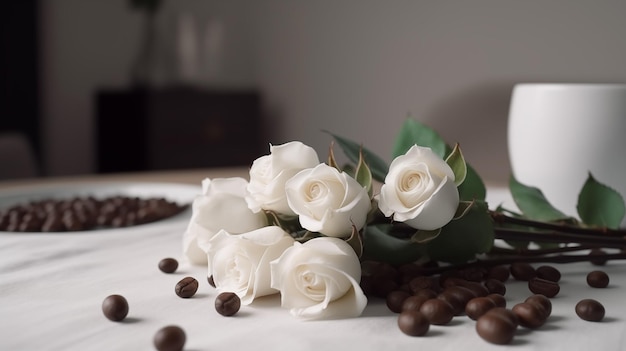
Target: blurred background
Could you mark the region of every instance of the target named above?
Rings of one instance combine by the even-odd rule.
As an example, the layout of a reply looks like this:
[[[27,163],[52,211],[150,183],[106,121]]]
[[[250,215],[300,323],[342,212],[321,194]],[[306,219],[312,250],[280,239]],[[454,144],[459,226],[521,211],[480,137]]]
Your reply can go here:
[[[22,0],[3,3],[0,13],[0,178],[71,175],[93,173],[249,165],[254,158],[268,152],[268,144],[299,140],[312,145],[324,160],[331,138],[321,130],[327,130],[360,142],[389,161],[393,139],[408,114],[438,130],[449,143],[460,142],[466,157],[488,182],[505,182],[510,172],[506,144],[506,124],[512,87],[521,82],[626,82],[625,1],[545,0],[403,1],[332,0],[309,1],[263,0]]]

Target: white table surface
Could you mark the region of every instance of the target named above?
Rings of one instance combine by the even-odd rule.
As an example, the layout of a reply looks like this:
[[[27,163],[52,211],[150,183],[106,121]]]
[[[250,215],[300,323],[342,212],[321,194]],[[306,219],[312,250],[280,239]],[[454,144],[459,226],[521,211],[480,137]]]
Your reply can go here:
[[[560,294],[553,299],[553,313],[544,326],[535,330],[520,328],[512,344],[506,347],[488,344],[475,333],[475,322],[464,316],[458,316],[447,326],[432,326],[426,337],[408,337],[397,328],[397,315],[389,311],[381,299],[371,299],[361,318],[326,321],[300,321],[290,316],[288,311],[280,308],[278,296],[259,299],[249,306],[244,306],[235,317],[221,317],[214,309],[215,290],[206,283],[206,268],[182,264],[175,274],[163,274],[156,265],[164,257],[181,258],[181,238],[191,212],[164,222],[120,230],[85,233],[49,234],[0,234],[0,350],[152,350],[152,337],[160,327],[173,324],[181,326],[187,334],[186,350],[290,350],[500,350],[509,347],[519,350],[626,350],[626,304],[622,301],[626,294],[626,264],[616,261],[601,268],[611,276],[611,283],[607,289],[594,289],[586,286],[585,275],[597,267],[587,263],[557,265],[563,274]],[[129,316],[122,322],[111,322],[102,315],[101,306],[103,299],[110,294],[120,294],[126,297],[130,306]],[[585,322],[576,316],[574,310],[576,302],[584,298],[594,298],[602,302],[607,310],[606,318],[600,323]],[[186,275],[199,279],[200,287],[194,298],[182,299],[174,294],[174,285]],[[509,280],[506,297],[509,308],[531,295],[525,283]],[[510,199],[503,189],[490,188],[488,198],[495,204]],[[223,176],[230,173],[208,171],[207,176]],[[157,179],[138,175],[123,180]],[[13,183],[0,184],[5,191],[12,191]],[[123,179],[103,177],[97,179],[107,181]]]

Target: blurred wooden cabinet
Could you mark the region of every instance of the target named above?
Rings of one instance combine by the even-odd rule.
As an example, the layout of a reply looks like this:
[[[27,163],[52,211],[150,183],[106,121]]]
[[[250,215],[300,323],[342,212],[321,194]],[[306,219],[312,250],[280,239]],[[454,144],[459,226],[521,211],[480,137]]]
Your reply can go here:
[[[266,146],[261,142],[260,101],[259,94],[254,91],[215,91],[190,88],[173,88],[155,90],[99,91],[96,97],[98,171],[102,173],[166,169],[200,168],[209,167],[250,165],[253,160],[266,152]]]

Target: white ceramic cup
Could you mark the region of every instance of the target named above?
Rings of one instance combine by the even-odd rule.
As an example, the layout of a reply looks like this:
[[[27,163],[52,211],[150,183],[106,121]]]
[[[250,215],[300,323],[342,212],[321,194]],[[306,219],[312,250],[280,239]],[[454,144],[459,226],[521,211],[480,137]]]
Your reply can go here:
[[[617,190],[626,200],[626,84],[519,84],[514,87],[511,100],[508,128],[508,150],[513,174],[520,183],[539,188],[554,207],[569,215],[578,217],[576,207],[579,193],[590,171],[596,180]],[[626,219],[621,226],[626,227]]]

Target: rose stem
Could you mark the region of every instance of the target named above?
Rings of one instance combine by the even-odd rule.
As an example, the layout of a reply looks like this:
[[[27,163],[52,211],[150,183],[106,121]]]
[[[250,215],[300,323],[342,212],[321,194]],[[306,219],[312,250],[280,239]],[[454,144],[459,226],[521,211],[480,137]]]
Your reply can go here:
[[[604,227],[602,228],[593,228],[577,227],[569,225],[536,221],[523,218],[513,217],[494,211],[490,211],[491,216],[496,223],[505,223],[525,226],[562,232],[573,234],[590,234],[608,236],[615,236],[622,237],[626,236],[626,230],[615,230]]]
[[[571,234],[552,232],[534,232],[500,228],[495,228],[495,238],[507,240],[516,240],[542,242],[565,243],[573,243],[586,244],[590,246],[601,247],[608,247],[619,248],[626,247],[626,239],[615,237],[609,237],[594,235]]]
[[[549,248],[535,249],[529,249],[523,248],[517,249],[513,249],[498,247],[493,247],[490,252],[490,254],[499,255],[509,255],[532,256],[537,256],[558,253],[573,252],[578,251],[589,250],[597,247],[589,246],[580,245],[576,246],[570,246]]]
[[[626,259],[626,253],[616,253],[614,254],[596,254],[574,255],[533,256],[509,256],[501,258],[484,259],[460,264],[429,268],[423,268],[422,273],[425,275],[430,275],[439,274],[451,270],[462,269],[475,266],[482,267],[490,267],[502,265],[507,265],[518,262],[533,263],[552,263],[561,264],[578,262],[593,261],[599,259],[608,261],[611,260],[619,260]]]

